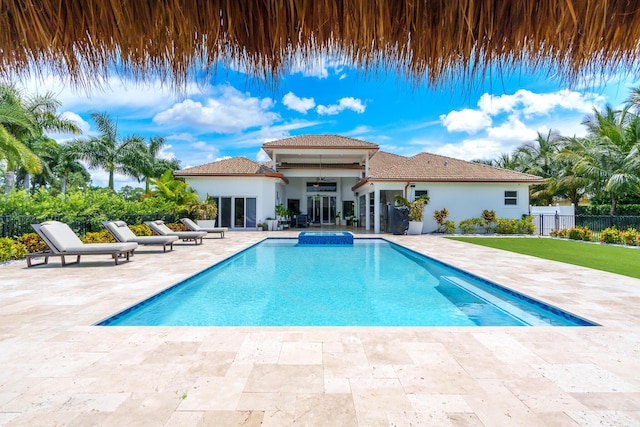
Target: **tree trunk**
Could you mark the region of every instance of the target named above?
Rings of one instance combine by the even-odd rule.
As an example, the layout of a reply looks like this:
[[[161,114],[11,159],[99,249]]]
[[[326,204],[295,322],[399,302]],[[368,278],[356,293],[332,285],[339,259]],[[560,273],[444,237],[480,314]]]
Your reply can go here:
[[[66,194],[67,180],[67,174],[64,174],[61,183],[61,192],[64,196]]]
[[[617,206],[617,197],[613,196],[612,196],[611,200],[611,204],[610,215],[615,215],[615,213]]]
[[[31,175],[28,173],[26,173],[24,177],[23,187],[27,190],[30,190],[31,184]]]
[[[113,192],[114,188],[114,173],[113,171],[109,171],[109,177],[108,184],[108,188],[112,190]]]
[[[12,192],[15,186],[16,180],[16,175],[15,171],[7,170],[5,176],[5,193],[8,194]]]

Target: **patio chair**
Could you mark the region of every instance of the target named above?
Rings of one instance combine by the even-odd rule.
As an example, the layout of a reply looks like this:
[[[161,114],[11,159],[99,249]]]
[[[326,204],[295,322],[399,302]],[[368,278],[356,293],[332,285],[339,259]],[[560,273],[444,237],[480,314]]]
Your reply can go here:
[[[225,227],[212,227],[214,228],[201,227],[192,220],[188,218],[181,218],[180,220],[189,230],[194,231],[203,231],[207,233],[216,233],[220,235],[220,238],[224,238],[225,232],[229,230]]]
[[[174,235],[166,236],[155,235],[153,236],[136,236],[124,221],[103,221],[104,226],[118,242],[135,242],[141,245],[163,245],[163,252],[167,252],[167,246],[169,246],[169,250],[173,250],[173,243],[180,238]]]
[[[193,241],[197,245],[203,243],[203,238],[207,233],[204,231],[174,231],[169,228],[165,224],[162,220],[157,220],[153,221],[148,221],[144,223],[149,226],[154,233],[161,236],[178,236],[178,238],[184,241]]]
[[[70,265],[79,263],[82,255],[111,255],[116,265],[121,258],[125,257],[128,262],[138,245],[136,242],[114,243],[83,243],[68,225],[64,223],[56,221],[49,221],[38,224],[31,224],[34,229],[47,245],[49,249],[48,251],[27,254],[26,257],[28,267],[37,265],[48,264],[49,258],[55,256],[61,257],[62,266]],[[76,262],[66,262],[66,256],[76,256]],[[32,262],[32,258],[44,258],[44,262],[36,263]]]

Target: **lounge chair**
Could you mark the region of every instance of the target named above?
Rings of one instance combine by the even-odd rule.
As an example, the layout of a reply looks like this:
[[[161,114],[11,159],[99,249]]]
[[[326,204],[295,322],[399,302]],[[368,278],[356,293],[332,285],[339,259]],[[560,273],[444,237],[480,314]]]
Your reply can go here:
[[[124,221],[103,221],[104,226],[118,242],[135,242],[141,245],[162,245],[165,254],[167,250],[167,246],[169,246],[169,250],[173,250],[173,242],[177,241],[179,237],[174,235],[166,236],[157,235],[151,236],[136,236]]]
[[[56,221],[49,221],[38,224],[31,224],[38,235],[42,238],[49,248],[49,251],[26,254],[26,258],[28,267],[38,265],[47,264],[50,257],[57,256],[61,257],[62,266],[79,263],[82,255],[103,255],[107,254],[111,255],[117,266],[119,259],[125,257],[128,262],[138,245],[136,242],[114,243],[91,243],[87,244],[83,243],[68,225],[64,223]],[[76,256],[76,262],[66,262],[65,256]],[[32,263],[32,258],[44,258],[44,261],[39,263]]]
[[[176,236],[184,241],[189,241],[193,240],[196,245],[202,244],[203,238],[207,233],[203,231],[174,231],[167,227],[162,220],[157,220],[153,221],[148,221],[144,223],[149,226],[154,233],[161,236]]]
[[[220,235],[220,238],[224,238],[225,232],[229,230],[225,227],[217,227],[211,228],[201,227],[189,218],[181,218],[180,220],[189,230],[194,231],[203,231],[207,233],[216,233]]]

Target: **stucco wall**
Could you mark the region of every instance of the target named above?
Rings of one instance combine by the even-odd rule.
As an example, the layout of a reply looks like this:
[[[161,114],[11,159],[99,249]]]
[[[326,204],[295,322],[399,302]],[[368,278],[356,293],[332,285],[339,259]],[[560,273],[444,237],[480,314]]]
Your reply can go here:
[[[445,208],[449,211],[448,220],[456,221],[456,225],[462,220],[481,216],[483,210],[494,210],[498,218],[514,218],[518,219],[527,214],[529,209],[528,184],[510,183],[427,183],[423,184],[417,183],[414,190],[429,190],[430,203],[425,207],[423,233],[429,233],[437,230],[437,224],[433,217],[433,211]],[[517,205],[504,205],[504,191],[517,191],[518,195]]]
[[[276,192],[276,179],[272,178],[234,177],[189,177],[184,179],[198,194],[201,198],[205,198],[208,194],[212,196],[233,197],[256,197],[256,216],[258,221],[271,217],[275,218]],[[282,187],[278,186],[278,193],[284,193],[285,191]],[[287,195],[281,194],[281,199],[282,198]]]

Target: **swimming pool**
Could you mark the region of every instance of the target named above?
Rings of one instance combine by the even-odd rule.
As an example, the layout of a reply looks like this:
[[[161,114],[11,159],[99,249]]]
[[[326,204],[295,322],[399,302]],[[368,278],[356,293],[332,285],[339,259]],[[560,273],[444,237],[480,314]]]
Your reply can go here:
[[[564,312],[383,239],[355,239],[353,245],[299,245],[296,239],[267,239],[262,242],[99,323],[103,326],[426,326],[551,326],[587,326],[593,323]]]

